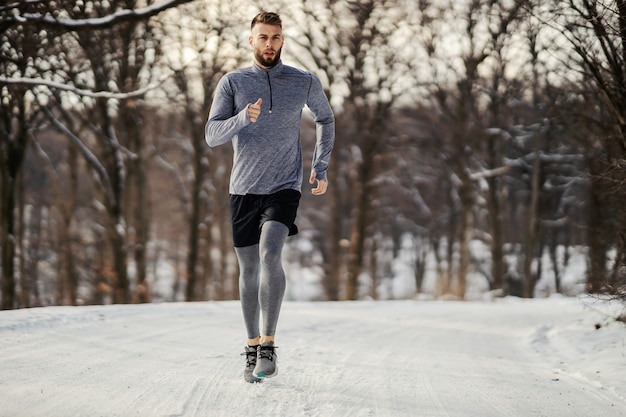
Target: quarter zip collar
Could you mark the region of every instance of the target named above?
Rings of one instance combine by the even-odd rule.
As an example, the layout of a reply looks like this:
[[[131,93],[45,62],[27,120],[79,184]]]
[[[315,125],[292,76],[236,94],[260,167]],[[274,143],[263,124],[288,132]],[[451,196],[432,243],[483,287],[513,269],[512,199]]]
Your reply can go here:
[[[266,77],[268,83],[270,100],[269,107],[269,113],[272,114],[273,104],[273,99],[272,84],[271,79],[276,77],[282,72],[283,66],[282,61],[279,61],[274,67],[267,69],[262,68],[255,63],[253,64],[253,68],[256,74]]]
[[[262,68],[255,63],[257,62],[254,62],[252,66],[256,74],[263,75],[264,77],[271,76],[269,77],[274,77],[281,73],[283,68],[283,64],[281,59],[274,67],[267,69]]]

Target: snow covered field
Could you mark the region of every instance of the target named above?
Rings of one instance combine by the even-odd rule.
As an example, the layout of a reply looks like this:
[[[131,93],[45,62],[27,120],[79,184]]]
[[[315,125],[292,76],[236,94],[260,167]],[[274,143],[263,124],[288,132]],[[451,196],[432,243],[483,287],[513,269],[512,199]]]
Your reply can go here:
[[[607,310],[619,311],[621,307],[587,299],[556,297],[528,300],[508,298],[491,301],[372,301],[325,303],[285,302],[277,335],[280,374],[260,384],[247,384],[242,379],[244,333],[238,302],[178,303],[116,306],[52,307],[0,312],[0,417],[144,416],[334,416],[503,417],[507,416],[584,417],[626,417],[626,327],[606,315]]]

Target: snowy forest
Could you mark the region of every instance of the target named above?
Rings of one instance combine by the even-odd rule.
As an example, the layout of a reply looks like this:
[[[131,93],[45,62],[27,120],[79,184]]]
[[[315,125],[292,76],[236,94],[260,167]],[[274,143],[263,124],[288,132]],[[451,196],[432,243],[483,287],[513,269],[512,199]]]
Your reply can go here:
[[[402,258],[416,293],[464,300],[473,281],[481,280],[485,291],[528,298],[538,296],[537,283],[548,276],[554,292],[610,293],[625,298],[626,271],[626,0],[274,0],[262,1],[226,0],[8,0],[0,5],[0,189],[1,308],[187,300],[230,300],[238,298],[238,271],[231,238],[227,193],[232,154],[230,146],[209,149],[204,140],[204,127],[217,81],[227,72],[252,62],[248,38],[250,20],[261,8],[281,13],[285,38],[283,62],[315,73],[322,81],[336,116],[336,140],[329,171],[329,192],[313,198],[305,185],[297,221],[301,234],[289,239],[285,260],[290,280],[307,279],[316,287],[315,300],[381,299],[394,296],[383,289],[397,277],[397,260]],[[306,112],[301,129],[306,172],[315,141],[314,123]],[[564,270],[576,255],[585,264],[576,287],[563,289]],[[423,286],[428,276],[435,285]]]

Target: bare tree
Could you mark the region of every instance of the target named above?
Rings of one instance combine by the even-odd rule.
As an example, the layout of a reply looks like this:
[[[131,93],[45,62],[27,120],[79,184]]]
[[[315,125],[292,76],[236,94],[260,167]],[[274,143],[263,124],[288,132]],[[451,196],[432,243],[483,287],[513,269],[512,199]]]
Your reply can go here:
[[[248,55],[240,43],[241,22],[247,21],[248,16],[238,16],[236,4],[207,0],[186,7],[176,12],[168,29],[168,35],[180,54],[172,54],[169,66],[175,70],[174,80],[177,88],[174,100],[181,103],[184,121],[182,135],[189,138],[188,146],[184,146],[186,162],[190,168],[187,178],[188,184],[181,190],[189,232],[186,271],[187,284],[184,298],[190,301],[211,298],[215,299],[236,298],[238,294],[237,283],[227,261],[232,258],[227,199],[229,173],[231,166],[231,154],[227,146],[209,150],[204,141],[204,127],[217,82],[227,71],[240,66]],[[193,60],[184,55],[185,48],[191,49]],[[232,288],[228,294],[226,288]]]
[[[397,100],[407,91],[401,87],[404,74],[399,68],[410,71],[410,61],[404,48],[388,47],[395,34],[402,33],[404,40],[410,27],[404,16],[407,11],[395,2],[373,0],[369,1],[328,2],[329,12],[325,13],[311,6],[307,15],[318,20],[314,27],[309,28],[309,42],[313,42],[311,49],[314,61],[326,74],[331,92],[340,83],[348,90],[341,99],[341,109],[338,114],[336,127],[338,142],[331,165],[340,185],[333,197],[331,216],[336,217],[331,222],[331,247],[326,249],[331,254],[329,271],[331,280],[325,284],[330,299],[337,297],[337,283],[340,266],[342,223],[336,216],[344,216],[344,205],[350,207],[351,212],[345,298],[352,299],[359,297],[359,278],[365,266],[366,241],[376,231],[370,227],[375,221],[372,202],[378,194],[375,180],[380,171],[379,155],[386,153],[384,139],[389,133],[389,118]],[[349,206],[345,202],[345,190],[350,190],[351,201]],[[341,171],[349,166],[345,180],[341,179]],[[324,30],[330,35],[322,38],[317,37]],[[346,181],[347,188],[342,188],[341,181]],[[344,195],[337,194],[344,190]]]
[[[58,248],[59,265],[58,270],[58,293],[57,304],[76,305],[78,300],[79,275],[75,264],[74,245],[75,238],[73,231],[73,226],[77,204],[77,198],[79,179],[79,173],[78,152],[74,146],[67,146],[68,158],[65,164],[61,164],[66,168],[67,177],[63,178],[46,152],[35,137],[32,143],[37,158],[40,162],[46,173],[53,192],[53,206],[58,213],[59,220],[56,222],[55,241]],[[32,261],[38,259],[38,255],[30,257]],[[36,275],[36,268],[31,273]],[[23,294],[24,297],[29,297],[29,294]]]
[[[554,12],[557,28],[568,40],[573,50],[574,64],[567,66],[580,74],[579,81],[587,90],[590,97],[600,97],[603,111],[597,113],[593,126],[597,126],[595,138],[590,145],[590,171],[592,202],[589,222],[590,268],[588,272],[588,289],[592,292],[598,292],[623,285],[626,279],[624,268],[626,261],[626,200],[624,196],[626,148],[626,1],[568,1],[554,3]],[[615,250],[612,270],[606,271],[607,256],[610,249]]]
[[[323,297],[329,300],[392,296],[394,269],[410,245],[416,291],[421,290],[431,253],[437,264],[436,295],[465,297],[471,277],[482,275],[488,288],[529,297],[539,293],[544,254],[551,256],[557,292],[570,245],[587,243],[590,256],[589,286],[594,290],[620,286],[624,269],[624,128],[622,8],[603,2],[572,1],[546,2],[471,0],[463,3],[406,0],[294,1],[251,2],[254,8],[275,6],[285,19],[285,58],[319,75],[336,113],[337,139],[330,166],[328,194],[319,201],[304,193],[299,218],[302,234],[295,239],[313,239],[323,258]],[[86,302],[137,302],[160,296],[149,278],[165,275],[159,261],[175,266],[174,299],[200,300],[237,298],[237,279],[228,212],[228,180],[232,157],[230,147],[207,148],[202,132],[217,80],[251,58],[245,40],[251,11],[239,2],[162,0],[158,2],[16,2],[0,5],[0,155],[2,308],[53,303],[81,303],[86,285],[93,285]],[[305,116],[302,135],[304,148],[315,143],[314,123]],[[476,259],[472,244],[478,241],[491,247],[490,262]],[[317,267],[295,246],[290,260]],[[53,261],[54,268],[42,268],[44,255]]]
[[[2,141],[3,162],[1,167],[6,186],[2,186],[3,222],[2,232],[3,240],[3,308],[11,308],[14,304],[14,292],[15,220],[12,214],[14,210],[15,183],[29,140],[27,133],[33,127],[28,115],[38,108],[33,96],[39,101],[46,95],[45,87],[53,87],[58,82],[85,85],[89,91],[106,92],[112,87],[109,69],[105,66],[108,55],[102,49],[105,45],[93,41],[99,38],[97,33],[89,33],[90,29],[98,28],[100,35],[121,22],[130,26],[157,14],[166,9],[190,0],[168,0],[159,4],[136,8],[120,2],[94,2],[88,11],[75,6],[74,2],[14,2],[0,7],[0,31],[3,37],[3,61],[7,66],[3,73],[14,77],[0,77],[4,97],[15,97],[10,101],[2,99],[3,106],[7,104],[11,107],[3,112],[3,134],[8,141]],[[111,234],[111,250],[115,258],[116,302],[129,301],[128,278],[126,273],[124,228],[122,196],[124,171],[123,150],[116,137],[112,110],[106,94],[97,93],[93,115],[101,122],[94,132],[102,138],[104,166],[92,152],[87,157],[104,186],[105,204],[113,221],[107,228]],[[62,79],[63,73],[55,73],[46,79],[44,72],[49,70],[37,71],[36,65],[47,60],[48,56],[44,48],[62,37],[64,42],[73,37],[66,34],[73,34],[92,65],[92,78],[86,77],[72,80]],[[62,106],[58,107],[60,113],[55,115],[47,106],[41,108],[46,111],[52,123],[76,142],[83,141],[58,119],[67,109]],[[117,79],[116,86],[122,91],[129,86]],[[123,38],[117,38],[122,45],[129,45]],[[50,100],[47,104],[52,104],[54,97],[48,93]],[[72,91],[83,92],[83,88],[78,87]],[[47,27],[47,31],[33,30],[38,28]],[[82,147],[83,157],[88,148]],[[27,36],[33,41],[23,42]]]
[[[31,138],[30,131],[37,126],[38,110],[33,104],[33,90],[27,86],[17,84],[9,85],[0,81],[0,89],[2,97],[0,101],[0,241],[2,279],[2,309],[12,309],[17,305],[16,288],[15,265],[18,231],[21,227],[16,216],[17,202],[16,198],[22,166]],[[41,34],[24,26],[20,26],[13,30],[6,30],[9,10],[0,9],[0,27],[5,28],[1,33],[0,42],[3,46],[0,50],[0,73],[7,77],[24,77],[33,71],[33,60],[41,51],[40,46],[42,42]],[[30,9],[37,7],[31,4]]]
[[[349,186],[346,180],[346,166],[345,162],[348,158],[349,148],[346,142],[342,139],[346,134],[342,126],[342,117],[338,114],[336,118],[336,139],[330,162],[328,176],[330,182],[328,192],[328,209],[316,207],[316,210],[308,211],[306,215],[316,227],[310,227],[314,232],[312,239],[317,242],[322,254],[324,270],[321,284],[326,299],[334,301],[341,299],[341,287],[345,253],[345,244],[349,226],[349,218],[343,214],[350,209],[348,204]],[[317,74],[326,86],[326,93],[331,104],[341,99],[340,95],[335,93],[335,86],[341,83],[343,78],[340,47],[336,41],[337,33],[340,29],[339,16],[335,11],[338,2],[331,0],[320,2],[307,2],[295,3],[297,7],[291,9],[295,20],[301,24],[299,34],[288,41],[287,48],[291,50],[295,42],[295,56],[303,66]],[[307,204],[302,204],[301,213],[305,210]]]
[[[463,16],[458,22],[464,33],[454,32],[455,36],[462,37],[464,48],[460,51],[462,66],[458,70],[450,66],[448,70],[455,74],[456,88],[452,91],[449,85],[442,83],[436,84],[432,95],[438,110],[444,118],[440,122],[448,129],[444,130],[444,147],[441,151],[450,170],[450,203],[453,208],[451,214],[455,220],[450,222],[451,226],[456,224],[456,230],[450,229],[453,235],[449,236],[447,244],[449,265],[452,265],[452,248],[454,242],[458,242],[458,258],[455,285],[455,289],[446,283],[441,287],[442,292],[452,291],[456,296],[464,298],[466,289],[466,281],[470,263],[469,246],[474,234],[476,201],[477,194],[471,172],[479,168],[475,163],[478,140],[484,137],[484,123],[482,119],[478,97],[482,80],[478,69],[490,55],[489,45],[485,45],[485,30],[482,12],[489,12],[489,7],[483,8],[483,2],[475,0],[468,3]],[[443,47],[445,40],[432,28],[432,39],[428,50],[432,60],[445,60],[445,50],[439,51],[439,46]],[[433,71],[437,71],[438,66],[435,61],[431,67]],[[433,79],[437,80],[439,74],[433,74]]]

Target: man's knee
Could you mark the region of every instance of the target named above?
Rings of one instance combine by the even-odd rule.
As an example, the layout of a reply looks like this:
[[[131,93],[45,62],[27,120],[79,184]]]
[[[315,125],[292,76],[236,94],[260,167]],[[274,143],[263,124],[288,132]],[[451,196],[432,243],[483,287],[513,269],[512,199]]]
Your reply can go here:
[[[267,265],[274,265],[281,262],[281,258],[282,246],[280,248],[272,245],[267,245],[263,247],[261,255],[262,262]]]

